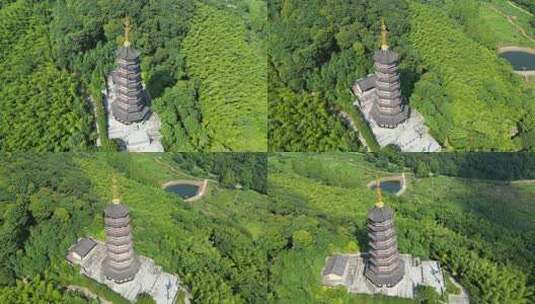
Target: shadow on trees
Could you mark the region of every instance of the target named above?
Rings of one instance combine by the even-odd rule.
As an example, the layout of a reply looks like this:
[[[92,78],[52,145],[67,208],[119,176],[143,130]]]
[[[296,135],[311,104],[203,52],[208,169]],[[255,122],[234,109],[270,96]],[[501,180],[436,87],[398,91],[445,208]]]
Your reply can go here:
[[[169,71],[165,70],[158,70],[152,74],[146,85],[149,93],[152,99],[154,99],[162,96],[166,88],[173,86],[177,82]]]
[[[403,165],[411,168],[416,171],[418,167],[424,165],[432,172],[436,174],[466,178],[493,180],[500,180],[505,181],[527,179],[535,179],[535,154],[526,152],[512,153],[472,152],[464,153],[448,153],[436,154],[414,153],[407,153],[403,154]]]
[[[535,280],[535,272],[532,267],[535,263],[535,255],[532,249],[535,243],[534,234],[535,226],[530,216],[535,208],[529,206],[524,203],[528,198],[526,194],[522,195],[521,190],[508,183],[496,182],[488,182],[480,183],[472,181],[466,186],[462,196],[442,198],[446,202],[456,202],[462,210],[457,212],[450,208],[441,208],[436,214],[438,221],[448,228],[468,238],[472,244],[473,249],[481,256],[497,262],[515,265],[519,269],[527,269],[528,282]]]

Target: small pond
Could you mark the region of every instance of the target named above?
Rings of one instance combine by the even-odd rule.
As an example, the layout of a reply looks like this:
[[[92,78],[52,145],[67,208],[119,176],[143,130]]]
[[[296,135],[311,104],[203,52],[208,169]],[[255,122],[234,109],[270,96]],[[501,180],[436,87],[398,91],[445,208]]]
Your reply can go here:
[[[382,181],[380,182],[381,188],[381,190],[391,193],[395,194],[401,190],[401,182],[399,181]],[[376,186],[377,185],[372,185],[370,189],[375,190]]]
[[[514,70],[519,71],[535,71],[535,54],[519,51],[508,51],[500,54],[500,56],[510,62]]]
[[[200,187],[198,185],[186,184],[174,184],[166,187],[163,189],[168,192],[174,193],[184,199],[187,199],[192,197],[196,195]]]

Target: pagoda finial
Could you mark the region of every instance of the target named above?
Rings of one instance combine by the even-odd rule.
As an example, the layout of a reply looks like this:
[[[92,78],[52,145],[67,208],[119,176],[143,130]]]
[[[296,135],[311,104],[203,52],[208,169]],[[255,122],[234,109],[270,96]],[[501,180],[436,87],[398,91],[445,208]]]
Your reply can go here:
[[[384,206],[383,197],[382,199],[381,185],[379,177],[377,175],[376,180],[376,202],[375,206],[378,208],[382,208]]]
[[[124,38],[124,46],[127,47],[131,46],[130,38],[131,26],[130,18],[128,17],[126,17],[124,23],[124,33],[125,31]]]
[[[113,172],[112,177],[112,203],[116,204],[120,204],[119,192],[118,190],[116,174],[117,173]]]
[[[386,51],[387,50],[389,49],[388,40],[388,30],[385,23],[384,17],[381,17],[381,49]]]

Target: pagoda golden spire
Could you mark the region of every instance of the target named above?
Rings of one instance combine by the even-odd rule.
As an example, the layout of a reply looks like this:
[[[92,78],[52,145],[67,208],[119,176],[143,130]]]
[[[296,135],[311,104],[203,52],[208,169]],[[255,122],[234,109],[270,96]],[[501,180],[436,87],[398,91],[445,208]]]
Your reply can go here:
[[[116,173],[114,172],[113,171],[112,178],[112,203],[116,204],[120,204],[120,200],[118,188],[117,183]]]
[[[387,50],[389,49],[388,40],[388,33],[389,33],[385,23],[384,17],[381,17],[381,49],[386,51]]]
[[[131,28],[132,30],[131,25],[130,18],[126,17],[124,23],[124,46],[127,47],[131,46],[130,38]]]
[[[381,185],[379,177],[377,175],[376,180],[376,202],[375,206],[378,208],[382,208],[384,205],[381,189]]]

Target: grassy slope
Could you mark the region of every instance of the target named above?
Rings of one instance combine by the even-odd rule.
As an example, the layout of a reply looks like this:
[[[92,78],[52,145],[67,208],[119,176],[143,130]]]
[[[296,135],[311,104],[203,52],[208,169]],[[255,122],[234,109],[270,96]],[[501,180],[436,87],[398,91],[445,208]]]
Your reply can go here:
[[[453,127],[449,135],[449,142],[458,147],[466,147],[474,149],[507,151],[519,149],[519,145],[510,138],[512,131],[525,110],[522,105],[520,88],[517,88],[507,72],[509,68],[498,58],[496,53],[484,47],[470,38],[448,18],[443,15],[437,8],[414,3],[411,6],[411,24],[413,28],[410,37],[411,44],[418,50],[425,65],[443,78],[446,91],[452,100],[450,108]],[[499,95],[489,93],[493,91],[499,92]],[[514,106],[516,110],[510,110]]]
[[[490,222],[508,229],[512,229],[520,231],[528,231],[535,228],[535,218],[531,215],[535,214],[535,205],[531,198],[535,193],[535,187],[531,185],[510,184],[498,182],[470,180],[440,176],[430,179],[423,179],[413,180],[405,199],[415,204],[439,208],[446,204],[446,208],[452,210],[475,213],[481,216],[483,221]]]
[[[508,45],[527,46],[531,46],[535,43],[529,43],[530,41],[526,39],[516,27],[507,21],[507,18],[495,10],[497,9],[493,4],[487,3],[481,6],[481,29],[487,29],[490,27],[494,30],[490,31],[485,31],[481,30],[482,35],[486,44],[493,44],[497,46]]]
[[[161,189],[161,184],[167,181],[175,179],[199,179],[184,173],[180,174],[175,167],[171,170],[165,160],[166,154],[140,154],[130,158],[133,170],[131,174],[136,178],[129,178],[125,176],[118,176],[118,183],[122,201],[129,207],[134,223],[134,237],[136,241],[136,250],[150,252],[156,240],[147,238],[145,233],[149,230],[161,234],[172,228],[174,220],[171,218],[173,214],[193,212],[213,215],[217,217],[222,217],[223,213],[214,211],[221,209],[226,205],[241,206],[242,201],[263,203],[262,196],[253,191],[238,191],[221,188],[214,182],[209,182],[207,194],[203,199],[190,205],[185,203],[179,198]],[[112,168],[105,165],[105,156],[101,154],[94,160],[80,159],[80,164],[83,169],[91,178],[95,186],[95,192],[100,194],[104,201],[111,201],[111,189],[110,185]],[[102,220],[100,216],[89,232],[99,236],[104,236]]]
[[[265,197],[253,191],[237,191],[220,188],[216,183],[210,182],[206,197],[192,205],[184,203],[181,199],[161,189],[161,184],[166,181],[186,178],[197,179],[171,165],[166,154],[140,154],[132,155],[120,154],[114,156],[102,153],[97,153],[90,156],[79,158],[78,162],[83,171],[89,176],[96,191],[105,203],[111,201],[111,190],[110,185],[112,168],[106,158],[128,158],[127,174],[118,175],[118,185],[122,200],[128,207],[132,218],[136,252],[153,259],[167,271],[174,272],[181,258],[170,259],[169,254],[180,248],[188,248],[190,254],[200,261],[219,260],[219,254],[208,239],[212,226],[203,223],[215,221],[227,222],[226,214],[214,211],[220,208],[218,205],[234,204],[239,207],[249,202],[259,203],[266,201]],[[70,267],[65,267],[65,284],[73,282],[79,285],[84,285],[105,298],[112,300],[116,296],[111,291],[76,274]],[[86,227],[87,234],[103,240],[105,237],[102,217],[98,213],[90,227]],[[207,284],[196,280],[190,288],[195,291],[195,284]],[[255,235],[255,229],[252,225],[250,234]],[[228,221],[226,225],[240,226]],[[245,225],[242,230],[248,233],[248,229]]]
[[[227,190],[215,189],[211,195],[200,201],[195,203],[195,207],[203,210],[203,213],[208,214],[217,215],[220,217],[225,217],[228,221],[236,223],[241,226],[251,234],[255,240],[263,233],[264,226],[269,220],[269,214],[266,212],[268,203],[268,200],[258,200],[258,196],[255,192],[229,191]]]
[[[302,199],[303,208],[310,214],[316,214],[316,219],[323,218],[339,221],[344,218],[355,223],[363,229],[368,208],[373,206],[374,193],[366,188],[366,184],[377,176],[392,175],[378,169],[362,160],[363,155],[353,154],[336,154],[308,155],[286,154],[270,158],[270,187],[280,196],[295,196]],[[535,185],[511,185],[493,182],[467,180],[442,176],[430,179],[416,179],[409,175],[409,187],[402,200],[386,197],[387,204],[399,209],[401,204],[411,204],[424,214],[426,209],[442,210],[447,214],[458,212],[467,212],[478,216],[482,224],[490,224],[505,229],[526,232],[535,228],[535,218],[529,215],[535,214],[535,205],[531,199],[535,193]],[[329,253],[338,251],[349,252],[347,243],[356,238],[347,230],[347,226],[340,225],[336,227],[329,227],[328,235],[316,236],[317,250],[311,250],[304,254],[289,252],[279,260],[277,266],[281,269],[288,267],[304,270],[300,278],[288,270],[288,277],[281,277],[280,292],[291,298],[297,296],[319,299],[331,298],[335,303],[367,303],[358,297],[349,296],[343,291],[330,290],[320,287],[320,271],[324,264],[324,259]],[[408,218],[398,211],[396,218],[398,230],[398,240],[401,251],[416,254],[404,238],[411,231],[406,231],[406,227],[418,225],[422,220]],[[430,218],[422,221],[435,225],[436,230],[452,233],[451,229],[442,226]],[[396,299],[382,299],[372,303],[397,303]],[[358,248],[366,248],[366,237],[356,244]],[[480,240],[492,248],[492,240]],[[285,286],[294,286],[290,290]],[[464,235],[469,238],[474,235]]]
[[[514,22],[520,26],[531,36],[535,36],[535,30],[530,25],[530,23],[532,16],[529,12],[516,6],[512,5],[511,1],[505,0],[492,0],[491,3],[498,9],[505,14],[514,17]]]
[[[204,5],[200,5],[191,30],[183,44],[183,52],[186,57],[190,75],[201,80],[200,96],[204,125],[208,130],[214,142],[211,150],[258,151],[267,151],[267,60],[264,52],[259,52],[256,48],[256,44],[246,42],[246,29],[242,20],[228,11],[224,11]]]
[[[486,43],[498,46],[511,45],[531,47],[535,47],[535,42],[526,38],[519,29],[508,21],[505,15],[516,17],[513,22],[524,29],[528,34],[533,36],[533,32],[529,23],[531,17],[528,13],[510,5],[506,0],[494,0],[489,3],[487,2],[481,2],[480,18],[479,22],[480,26],[480,32]],[[492,27],[492,31],[487,30]]]
[[[482,37],[498,47],[510,45],[535,48],[535,29],[532,28],[529,22],[533,18],[529,12],[514,6],[508,0],[493,0],[489,3],[485,2],[482,3],[481,16],[480,21]],[[527,90],[535,88],[535,77],[530,77],[530,81],[523,82]],[[513,21],[517,26],[512,25],[503,14],[513,17]],[[519,29],[520,26],[532,39],[526,38]],[[487,30],[490,28],[494,29],[491,31]],[[496,12],[497,9],[501,14]]]
[[[315,235],[315,248],[310,248],[305,251],[289,251],[283,254],[275,263],[273,273],[277,274],[275,280],[277,293],[282,297],[283,301],[298,303],[356,303],[383,304],[414,303],[408,300],[388,297],[374,297],[363,295],[349,295],[343,288],[335,289],[326,288],[321,286],[320,271],[324,265],[326,256],[334,252],[349,252],[345,249],[356,239],[345,226],[332,226],[329,222],[329,218],[338,220],[342,218],[361,223],[365,221],[367,209],[373,205],[375,194],[371,191],[364,191],[358,192],[354,189],[345,187],[358,184],[360,189],[364,189],[368,181],[374,179],[377,172],[359,161],[355,154],[340,153],[338,154],[325,154],[321,157],[302,154],[289,154],[270,158],[270,186],[276,197],[297,197],[305,201],[298,207],[303,210],[302,221],[312,221],[318,226],[329,227]],[[320,168],[317,173],[329,179],[331,184],[339,186],[328,186],[326,182],[305,177],[296,173],[292,168],[292,160],[297,160],[304,165],[309,164],[313,167],[319,167],[318,162],[322,163],[322,168],[328,168],[326,172]],[[366,244],[357,244],[360,249]]]

